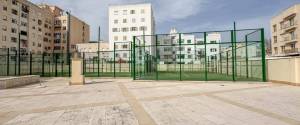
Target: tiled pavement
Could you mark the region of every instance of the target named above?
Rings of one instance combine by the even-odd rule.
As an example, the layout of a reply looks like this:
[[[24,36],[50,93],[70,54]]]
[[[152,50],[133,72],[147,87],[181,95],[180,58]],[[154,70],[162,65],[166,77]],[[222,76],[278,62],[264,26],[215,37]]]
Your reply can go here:
[[[44,80],[41,84],[37,84],[14,89],[0,90],[0,124],[9,125],[77,125],[176,125],[300,125],[300,87],[285,85],[281,84],[245,82],[190,82],[186,81],[182,82],[176,81],[133,81],[129,79],[87,79],[88,84],[81,86],[67,86],[68,78],[50,78]]]

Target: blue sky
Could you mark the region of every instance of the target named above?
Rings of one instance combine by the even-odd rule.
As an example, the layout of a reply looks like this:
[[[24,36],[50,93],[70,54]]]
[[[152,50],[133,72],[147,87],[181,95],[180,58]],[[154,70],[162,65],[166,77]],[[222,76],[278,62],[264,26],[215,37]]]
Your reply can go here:
[[[102,39],[107,40],[108,36],[108,7],[110,4],[141,3],[143,2],[152,3],[156,22],[156,33],[165,33],[169,32],[170,28],[175,27],[181,32],[189,32],[202,31],[217,30],[232,29],[233,25],[233,21],[236,21],[238,29],[245,28],[260,28],[262,27],[266,29],[267,37],[269,37],[269,23],[271,18],[278,13],[292,5],[300,2],[300,0],[29,0],[35,4],[44,3],[56,5],[66,10],[70,10],[73,14],[89,24],[91,28],[91,40],[97,40],[97,27],[101,24],[102,34],[101,32]]]

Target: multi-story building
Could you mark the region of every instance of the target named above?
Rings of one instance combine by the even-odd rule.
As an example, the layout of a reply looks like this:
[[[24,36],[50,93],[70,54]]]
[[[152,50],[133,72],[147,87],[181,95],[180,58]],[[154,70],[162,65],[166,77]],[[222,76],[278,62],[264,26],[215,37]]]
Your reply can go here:
[[[188,64],[201,63],[200,61],[205,58],[205,54],[204,56],[205,51],[204,38],[197,38],[195,35],[191,34],[181,34],[181,47],[178,46],[179,42],[180,42],[178,33],[176,29],[172,28],[169,35],[162,38],[160,40],[164,46],[159,47],[160,63],[160,64],[164,64],[179,63]],[[220,44],[218,44],[221,40],[221,35],[218,33],[208,33],[206,37],[207,42],[206,49],[206,56],[211,58],[213,59],[218,56],[216,56],[220,51]],[[177,44],[177,46],[175,47],[171,45]]]
[[[299,40],[300,42],[300,37],[297,35],[300,34],[300,8],[300,4],[296,4],[281,12],[279,14],[272,18],[271,23],[271,31],[272,39],[271,37],[272,42],[271,47],[272,45],[272,55],[275,56],[282,56],[299,55],[300,53],[300,45]]]
[[[1,17],[0,26],[1,33],[0,36],[0,48],[9,48],[11,52],[16,52],[20,49],[21,54],[35,53],[40,54],[44,52],[51,53],[56,50],[55,37],[55,33],[57,29],[55,26],[55,22],[59,19],[62,21],[66,19],[66,15],[58,15],[63,13],[63,10],[59,9],[58,7],[45,5],[36,5],[26,0],[1,0],[0,5],[0,19]],[[70,42],[71,40],[70,48],[75,48],[75,43],[85,42],[89,42],[89,26],[75,17],[71,16],[71,23]],[[64,31],[68,31],[62,27],[61,32],[65,34]],[[58,8],[56,10],[52,8]],[[69,24],[65,24],[65,26]]]
[[[100,52],[99,54],[99,57],[102,59],[108,59],[113,57],[110,57],[110,54],[114,52],[110,50],[109,49],[109,43],[107,42],[102,41],[98,43],[97,41],[91,41],[88,43],[84,43],[76,44],[76,49],[81,53],[85,53],[86,55],[85,59],[86,58],[93,58],[98,57],[98,48]]]
[[[139,4],[117,5],[113,5],[109,6],[109,46],[112,51],[116,47],[116,50],[129,50],[131,40],[132,42],[133,40],[133,36],[147,35],[151,35],[155,34],[155,27],[154,16],[151,4],[147,3],[143,3],[145,4]],[[116,56],[125,60],[128,60],[129,56],[129,51],[118,51],[116,54]],[[150,39],[145,39],[146,43],[146,44],[151,45],[153,41],[150,37]],[[115,43],[115,47],[114,46]]]

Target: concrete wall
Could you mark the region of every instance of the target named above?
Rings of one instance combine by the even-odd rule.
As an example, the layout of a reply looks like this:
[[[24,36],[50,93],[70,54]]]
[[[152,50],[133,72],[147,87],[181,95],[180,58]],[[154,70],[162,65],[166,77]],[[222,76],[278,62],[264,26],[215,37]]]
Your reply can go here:
[[[281,58],[273,58],[267,59],[267,66],[268,80],[272,82],[277,82],[291,84],[296,85],[300,85],[300,57],[283,57]]]

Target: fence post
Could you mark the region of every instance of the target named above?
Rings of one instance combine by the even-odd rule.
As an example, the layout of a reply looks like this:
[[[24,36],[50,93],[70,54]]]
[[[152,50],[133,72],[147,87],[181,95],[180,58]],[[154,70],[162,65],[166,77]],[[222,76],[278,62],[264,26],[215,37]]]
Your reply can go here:
[[[229,60],[228,55],[228,51],[226,51],[226,72],[227,76],[229,73],[228,69],[229,71],[229,67],[227,66],[229,66],[228,62]]]
[[[43,51],[42,56],[42,76],[44,76],[44,61],[45,63],[44,59],[45,57],[45,53]]]
[[[261,32],[261,49],[262,53],[261,51],[262,55],[262,81],[265,82],[267,81],[266,74],[266,64],[265,51],[265,47],[264,34],[264,30],[262,27]]]
[[[246,77],[248,78],[249,77],[249,73],[247,72],[249,72],[248,65],[248,37],[246,34],[245,38],[246,50]]]
[[[207,48],[207,44],[206,46],[207,42],[207,35],[205,31],[204,34],[204,41],[205,55],[205,81],[209,80],[208,79],[207,72],[207,49],[206,51]]]
[[[28,74],[32,75],[32,53],[30,52],[29,56],[30,62],[29,67],[30,65],[30,73]]]
[[[9,65],[10,61],[9,63],[10,58],[10,54],[9,51],[10,51],[8,47],[7,49],[7,76],[9,76],[9,69],[10,71],[9,67],[10,69],[10,63]]]
[[[98,56],[97,65],[97,70],[98,68],[97,72],[97,76],[100,77],[100,51],[97,51]],[[103,67],[102,66],[102,68],[103,68]]]
[[[181,45],[182,42],[181,37],[181,33],[179,33],[179,56],[180,54],[179,59],[179,63],[180,75],[180,79],[178,80],[182,81],[182,66],[181,61],[182,57],[181,52],[182,51],[181,48],[182,50]]]
[[[17,57],[17,51],[15,49],[15,77],[17,74],[17,60],[18,62]]]
[[[57,70],[57,61],[58,55],[59,54],[55,53],[55,76],[56,78],[58,74],[56,73],[58,73]]]
[[[115,44],[114,42],[114,45],[113,56],[114,54],[113,59],[113,63],[114,71],[113,69],[114,72],[113,74],[115,79],[116,75],[116,71],[115,62],[116,64],[115,59],[116,53],[115,48]]]
[[[220,53],[220,68],[219,66],[220,70],[219,70],[221,74],[223,73],[222,70],[223,66],[222,68],[222,53]]]
[[[85,52],[83,52],[83,75],[85,75],[86,69],[86,65],[85,62],[86,64],[85,59]]]
[[[155,39],[156,41],[155,47],[156,51],[156,59],[155,57],[156,61],[156,80],[158,80],[158,71],[159,73],[158,68],[159,61],[158,63],[159,59],[159,55],[157,47],[158,45],[158,36],[157,34]]]
[[[70,56],[71,58],[70,53],[67,53],[67,59],[69,67],[67,68],[69,68],[68,73],[69,77],[71,77],[71,60]]]
[[[236,80],[235,77],[235,58],[234,60],[235,56],[234,50],[235,52],[234,47],[235,49],[234,44],[234,32],[235,31],[231,30],[231,41],[232,55],[232,80],[235,81]]]
[[[136,53],[135,48],[135,43],[136,39],[135,41],[136,37],[137,36],[133,36],[133,47],[132,45],[133,49],[133,53],[132,51],[133,55],[133,80],[136,80],[136,73],[135,64],[136,62],[135,51]]]
[[[61,75],[64,76],[64,64],[63,55],[65,54],[61,53],[60,55],[61,65]]]

